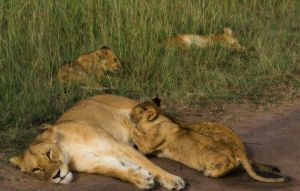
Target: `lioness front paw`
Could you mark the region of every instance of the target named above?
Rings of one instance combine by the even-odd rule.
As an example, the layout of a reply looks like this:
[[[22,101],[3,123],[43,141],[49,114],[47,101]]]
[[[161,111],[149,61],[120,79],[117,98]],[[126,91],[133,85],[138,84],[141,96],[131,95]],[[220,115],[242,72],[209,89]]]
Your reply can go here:
[[[154,176],[148,171],[140,167],[136,168],[138,169],[134,169],[135,172],[133,172],[134,176],[134,180],[133,183],[137,186],[142,189],[150,189],[154,187],[155,185]]]
[[[158,180],[161,185],[168,189],[173,190],[177,190],[175,191],[181,190],[185,188],[185,181],[180,177],[172,175],[168,175],[168,176],[163,177]]]

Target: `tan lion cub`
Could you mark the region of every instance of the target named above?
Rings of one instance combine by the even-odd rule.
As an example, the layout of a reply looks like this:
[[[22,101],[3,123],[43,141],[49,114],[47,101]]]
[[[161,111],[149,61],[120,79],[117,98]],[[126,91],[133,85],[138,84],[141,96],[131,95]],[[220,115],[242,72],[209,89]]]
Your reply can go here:
[[[67,84],[71,82],[76,82],[82,85],[95,86],[99,85],[90,78],[94,75],[99,79],[101,79],[106,71],[114,72],[120,70],[121,66],[116,56],[110,48],[106,47],[102,47],[101,49],[93,51],[93,52],[79,56],[73,63],[64,65],[59,69],[58,74],[59,81],[63,84]]]
[[[145,154],[155,154],[159,157],[169,158],[182,163],[192,168],[203,172],[204,176],[215,177],[220,177],[237,168],[242,166],[253,179],[264,182],[284,182],[290,180],[284,177],[278,178],[266,178],[259,175],[254,171],[252,166],[256,165],[260,170],[267,171],[273,171],[272,166],[269,166],[258,163],[252,163],[247,157],[244,146],[239,136],[231,129],[220,124],[212,123],[198,123],[185,127],[182,126],[170,118],[152,102],[142,102],[133,108],[130,115],[133,123],[136,124],[136,127],[132,126],[128,120],[124,120],[124,124],[130,133],[130,137],[137,146],[140,151]]]
[[[161,44],[165,47],[170,48],[175,47],[173,48],[178,48],[185,49],[194,46],[198,47],[203,48],[209,47],[215,43],[221,43],[221,44],[226,46],[231,49],[240,52],[244,51],[247,49],[245,47],[241,46],[237,38],[235,37],[231,28],[225,28],[223,29],[224,33],[220,34],[201,35],[185,34],[179,34],[173,37],[167,39]]]

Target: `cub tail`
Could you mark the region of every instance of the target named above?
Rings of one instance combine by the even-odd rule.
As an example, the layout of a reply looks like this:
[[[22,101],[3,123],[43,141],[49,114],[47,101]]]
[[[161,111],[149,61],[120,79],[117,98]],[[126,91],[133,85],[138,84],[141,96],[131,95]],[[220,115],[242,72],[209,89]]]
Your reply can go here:
[[[286,177],[272,178],[268,178],[258,175],[254,170],[249,160],[246,155],[244,153],[240,155],[239,160],[246,172],[254,179],[258,181],[269,183],[277,183],[286,182],[290,181],[290,178]]]

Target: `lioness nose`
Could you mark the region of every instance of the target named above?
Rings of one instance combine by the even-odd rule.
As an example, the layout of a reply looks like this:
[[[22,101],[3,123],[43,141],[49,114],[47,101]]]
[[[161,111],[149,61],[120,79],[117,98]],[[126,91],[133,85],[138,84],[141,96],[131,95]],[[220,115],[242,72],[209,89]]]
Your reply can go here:
[[[56,178],[60,177],[60,171],[61,173],[60,168],[52,179],[56,179]]]

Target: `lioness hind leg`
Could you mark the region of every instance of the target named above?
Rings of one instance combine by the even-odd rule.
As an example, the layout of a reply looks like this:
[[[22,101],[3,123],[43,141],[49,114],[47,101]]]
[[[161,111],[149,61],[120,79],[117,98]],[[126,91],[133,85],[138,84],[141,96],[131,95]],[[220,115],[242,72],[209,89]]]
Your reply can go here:
[[[140,166],[130,162],[125,159],[120,158],[113,156],[104,156],[106,157],[101,157],[101,159],[97,161],[97,163],[94,167],[89,170],[90,173],[95,173],[104,175],[118,178],[122,180],[130,182],[142,189],[149,189],[153,188],[155,184],[154,180],[154,176],[148,171]]]
[[[221,177],[232,171],[238,167],[238,165],[234,163],[225,157],[222,157],[217,160],[219,161],[215,161],[215,164],[211,165],[210,164],[211,168],[204,170],[203,174],[206,176],[211,177],[218,178],[216,177]]]

